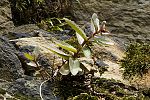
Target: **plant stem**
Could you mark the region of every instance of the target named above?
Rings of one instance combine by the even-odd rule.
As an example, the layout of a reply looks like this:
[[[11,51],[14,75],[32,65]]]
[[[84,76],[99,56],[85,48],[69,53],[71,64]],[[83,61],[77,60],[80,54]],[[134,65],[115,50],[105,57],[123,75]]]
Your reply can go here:
[[[83,42],[80,47],[77,51],[78,52],[74,54],[75,59],[76,58],[81,50],[82,48],[82,46],[83,48],[85,44],[92,38],[96,35],[96,34],[101,33],[103,32],[100,30],[98,31],[94,32],[96,33],[91,33],[91,35],[92,36],[88,37],[88,39]]]
[[[44,72],[44,75],[45,73],[48,77],[49,79],[50,76],[47,71],[43,70],[42,68],[42,71],[40,66],[39,66],[37,61],[35,60],[34,62],[39,70],[40,70],[40,73],[43,79],[44,79],[44,76],[42,72]]]

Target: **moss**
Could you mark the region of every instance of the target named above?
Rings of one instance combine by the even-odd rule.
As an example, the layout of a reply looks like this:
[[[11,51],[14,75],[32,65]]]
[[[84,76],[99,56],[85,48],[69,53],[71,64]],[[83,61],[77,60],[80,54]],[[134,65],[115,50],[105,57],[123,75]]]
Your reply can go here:
[[[0,94],[4,95],[6,92],[7,91],[1,88],[0,89]]]
[[[106,100],[150,100],[149,95],[149,90],[142,90],[138,91],[134,89],[131,89],[130,86],[124,84],[119,82],[112,79],[109,79],[102,78],[98,79],[93,79],[93,83],[91,84],[94,88],[94,90],[98,93],[102,93],[105,95],[101,98],[104,98]],[[84,85],[84,77],[82,76],[65,76],[59,81],[57,82],[58,86],[55,91],[55,95],[56,94],[64,98],[61,100],[98,100],[102,97],[100,97],[93,95],[95,94],[89,95],[87,90]]]
[[[121,100],[138,100],[134,97],[125,97]]]
[[[129,79],[133,77],[138,76],[142,77],[143,75],[143,74],[147,73],[149,68],[150,68],[150,45],[145,43],[132,43],[134,44],[130,44],[127,49],[126,54],[126,58],[125,56],[123,60],[121,60],[121,65],[123,69],[124,67],[124,74],[123,72],[124,78]]]
[[[150,98],[150,88],[148,89],[144,89],[142,92],[144,95]]]
[[[116,96],[112,94],[107,94],[105,98],[105,100],[118,100],[120,99]]]
[[[143,90],[143,91],[141,90],[137,92],[138,91],[133,88],[132,90],[130,86],[126,85],[124,85],[124,84],[114,80],[109,79],[105,79],[103,78],[101,79],[96,79],[94,83],[93,82],[94,86],[94,90],[98,92],[99,93],[103,93],[105,94],[104,98],[106,99],[104,100],[150,100],[148,99],[147,99],[149,95],[149,90]]]
[[[86,93],[83,93],[79,95],[72,98],[72,100],[98,100],[98,97],[94,96],[92,96]]]
[[[84,85],[84,77],[82,76],[72,76],[68,75],[70,76],[63,76],[61,80],[60,80],[55,84],[57,84],[54,91],[55,95],[58,95],[64,98],[64,100],[68,99],[68,97],[73,97],[77,95],[81,95],[79,94],[82,93],[87,92],[87,91]]]
[[[13,96],[16,98],[22,100],[41,100],[39,98],[28,96],[18,93],[17,93]]]
[[[123,88],[117,87],[116,90],[116,95],[120,97],[124,97],[122,96],[126,95],[126,93]]]

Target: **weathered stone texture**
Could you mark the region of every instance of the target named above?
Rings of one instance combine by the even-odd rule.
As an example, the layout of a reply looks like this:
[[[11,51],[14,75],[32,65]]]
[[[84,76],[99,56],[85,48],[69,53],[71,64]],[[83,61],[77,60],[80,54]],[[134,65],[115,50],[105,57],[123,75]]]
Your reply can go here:
[[[0,35],[1,35],[8,32],[8,30],[12,29],[14,26],[13,21],[12,23],[11,9],[10,4],[8,0],[0,0]]]
[[[148,0],[80,0],[81,4],[80,6],[79,4],[74,2],[72,5],[71,13],[74,15],[77,20],[88,21],[90,21],[91,16],[93,13],[97,13],[99,17],[100,21],[105,20],[107,21],[107,26],[108,26],[110,31],[115,34],[131,34],[135,37],[139,37],[139,35],[141,35],[146,38],[150,36],[150,5],[150,1]]]
[[[3,38],[0,38],[0,79],[6,80],[8,81],[12,81],[19,78],[23,76],[24,72],[23,74],[23,71],[21,63],[16,54],[17,52],[13,45],[8,42],[9,41]]]

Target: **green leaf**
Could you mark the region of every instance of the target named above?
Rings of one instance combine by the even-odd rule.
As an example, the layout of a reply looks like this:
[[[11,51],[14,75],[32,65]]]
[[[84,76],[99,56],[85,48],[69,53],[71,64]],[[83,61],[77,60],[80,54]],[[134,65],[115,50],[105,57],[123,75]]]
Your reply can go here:
[[[106,37],[102,36],[95,36],[94,39],[98,44],[103,45],[114,45],[114,42],[110,39]]]
[[[81,46],[82,44],[84,41],[84,40],[76,31],[76,36],[78,40],[78,42]]]
[[[94,24],[92,18],[91,21],[91,29],[92,33],[95,33],[96,32]]]
[[[29,66],[36,67],[38,66],[34,63],[36,62],[30,61],[30,62],[26,64]]]
[[[32,54],[34,55],[35,59],[38,58],[38,57],[40,53],[39,47],[35,47],[33,53]]]
[[[45,48],[49,50],[55,54],[56,54],[61,57],[67,60],[69,59],[70,55],[67,54],[60,50],[54,46],[48,45],[50,46],[42,46]]]
[[[62,41],[55,40],[54,42],[60,47],[70,52],[70,51],[76,53],[77,53],[77,49],[72,46],[69,44]]]
[[[47,21],[51,26],[55,26],[54,25],[51,19],[47,20]]]
[[[24,53],[24,56],[28,59],[32,61],[36,58],[32,55],[28,53]]]
[[[95,12],[92,16],[91,21],[91,30],[94,34],[95,32],[100,30],[99,21],[98,17],[96,13]]]
[[[70,57],[69,59],[69,63],[70,73],[71,71],[72,75],[76,75],[79,71],[83,71],[82,70],[80,67],[80,63],[78,59],[74,60]]]
[[[60,68],[59,72],[63,75],[68,75],[70,72],[69,68],[69,64],[68,63],[64,65]]]
[[[53,31],[63,31],[63,29],[58,26],[54,26],[50,29]]]
[[[79,27],[77,26],[79,25],[77,25],[72,21],[66,18],[62,18],[67,22],[67,24],[71,26],[73,30],[74,29],[84,40],[87,40],[87,37],[83,30]]]
[[[89,47],[83,47],[83,52],[85,57],[90,58],[91,58],[91,51]]]

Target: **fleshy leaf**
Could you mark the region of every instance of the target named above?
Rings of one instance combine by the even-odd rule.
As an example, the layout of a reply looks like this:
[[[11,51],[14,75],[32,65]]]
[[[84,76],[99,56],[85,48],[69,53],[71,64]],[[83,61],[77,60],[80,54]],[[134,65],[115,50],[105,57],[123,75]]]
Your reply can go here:
[[[91,21],[91,29],[92,33],[95,33],[96,32],[94,24],[92,18]]]
[[[63,19],[67,22],[67,24],[71,26],[73,30],[74,29],[84,40],[87,40],[87,37],[83,30],[79,27],[77,26],[79,25],[77,25],[72,21],[66,18]]]
[[[80,45],[83,45],[81,44],[85,41],[84,40],[76,31],[76,36]]]
[[[30,61],[32,62],[30,62],[26,64],[33,67],[37,67],[38,66],[34,63],[36,62]]]
[[[111,33],[108,32],[102,32],[102,35],[107,35]]]
[[[58,26],[53,26],[52,29],[52,31],[63,31],[63,29]]]
[[[69,64],[68,63],[64,65],[60,68],[59,72],[63,75],[68,75],[70,72],[69,68]]]
[[[114,42],[110,39],[106,37],[102,36],[96,36],[98,37],[94,37],[94,39],[97,43],[101,45],[101,44],[104,45],[114,45]]]
[[[84,47],[83,50],[84,56],[88,58],[91,58],[91,51],[89,47]]]
[[[54,42],[60,47],[70,52],[70,51],[76,53],[77,51],[78,50],[69,44],[62,41],[55,40]]]
[[[72,75],[76,75],[79,71],[83,71],[82,70],[80,67],[80,63],[78,59],[74,60],[70,57],[69,59],[69,63],[70,73],[71,71]]]
[[[35,47],[33,53],[32,54],[34,55],[35,59],[39,56],[40,52],[39,47]]]
[[[94,34],[95,32],[100,30],[99,21],[98,17],[96,13],[95,12],[92,16],[91,21],[91,30]]]
[[[28,59],[32,61],[36,58],[32,55],[28,53],[24,53],[24,56]]]
[[[49,50],[55,54],[56,54],[61,57],[67,60],[68,60],[70,55],[67,54],[60,50],[54,46],[52,46],[48,45],[50,46],[45,46],[43,47]]]

